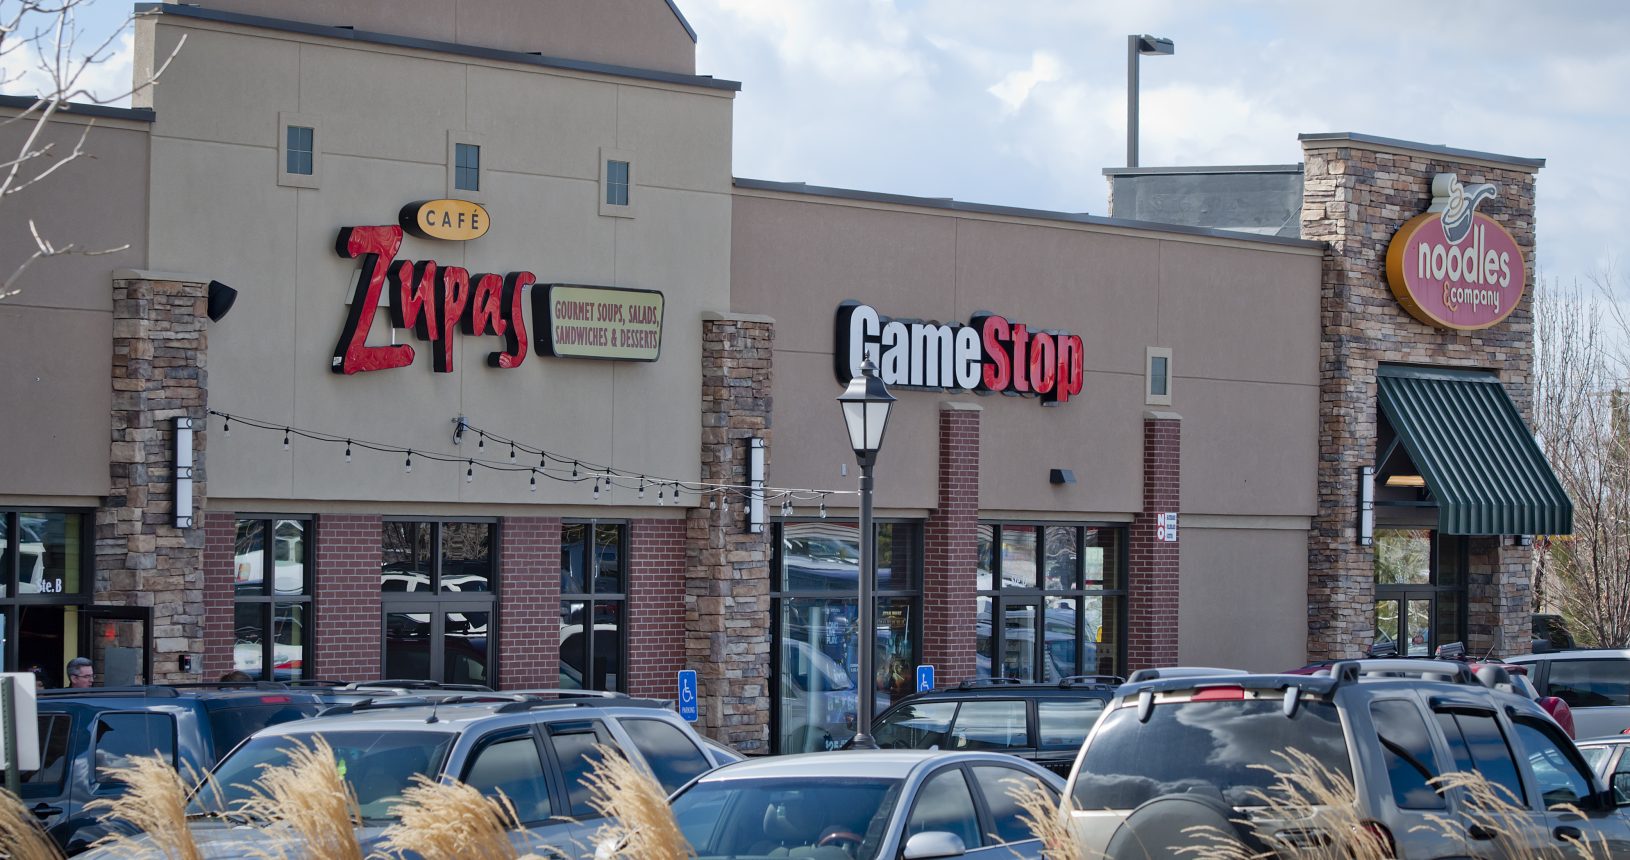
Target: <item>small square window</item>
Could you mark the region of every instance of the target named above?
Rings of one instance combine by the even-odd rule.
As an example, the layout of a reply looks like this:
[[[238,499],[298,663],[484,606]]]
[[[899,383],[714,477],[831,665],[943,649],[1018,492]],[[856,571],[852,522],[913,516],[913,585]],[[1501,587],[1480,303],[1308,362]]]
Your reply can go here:
[[[1171,401],[1172,348],[1148,347],[1146,351],[1146,405],[1154,405],[1171,406]]]
[[[455,188],[459,190],[480,191],[480,145],[457,143],[455,147]]]
[[[629,204],[629,161],[609,160],[606,165],[606,203],[610,205],[625,206]]]
[[[1167,396],[1168,375],[1168,358],[1164,356],[1153,356],[1151,360],[1150,383],[1150,394],[1154,396]]]
[[[301,175],[314,175],[314,148],[315,128],[295,125],[291,125],[286,128],[286,173]]]

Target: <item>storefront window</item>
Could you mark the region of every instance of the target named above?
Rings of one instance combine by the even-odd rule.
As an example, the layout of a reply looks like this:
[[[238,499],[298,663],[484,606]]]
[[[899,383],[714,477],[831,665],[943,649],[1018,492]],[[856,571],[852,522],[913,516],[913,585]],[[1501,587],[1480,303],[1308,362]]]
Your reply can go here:
[[[89,518],[83,513],[31,510],[0,511],[0,634],[5,635],[4,664],[7,671],[41,669],[51,687],[64,684],[63,669],[69,659],[90,654],[89,629],[83,622],[83,607],[90,601],[84,585],[90,581]]]
[[[1376,529],[1374,542],[1376,591],[1374,648],[1380,653],[1393,648],[1398,655],[1428,656],[1440,645],[1464,641],[1465,589],[1468,541],[1463,537],[1445,536],[1428,529]]]
[[[785,524],[780,527],[776,588],[776,751],[784,753],[836,749],[855,733],[860,647],[858,622],[859,530],[855,523],[823,521]],[[873,672],[873,714],[881,713],[894,699],[912,692],[919,658],[921,551],[921,532],[917,524],[888,522],[877,524]]]
[[[1122,657],[1121,621],[1125,604],[1122,549],[1125,535],[1123,529],[1074,525],[989,523],[978,526],[979,564],[976,633],[976,674],[980,677],[1003,677],[1046,684],[1077,674],[1121,675]]]
[[[426,521],[388,520],[383,524],[381,588],[384,617],[384,667],[387,678],[490,685],[494,672],[490,645],[495,606],[496,576],[496,526],[489,521]]]
[[[624,639],[626,594],[624,565],[627,527],[619,523],[565,523],[561,534],[560,687],[570,689],[623,690],[626,678]]]
[[[310,521],[297,519],[241,518],[236,523],[234,571],[234,668],[256,679],[290,680],[310,677],[312,642],[310,626],[311,574],[308,561]]]

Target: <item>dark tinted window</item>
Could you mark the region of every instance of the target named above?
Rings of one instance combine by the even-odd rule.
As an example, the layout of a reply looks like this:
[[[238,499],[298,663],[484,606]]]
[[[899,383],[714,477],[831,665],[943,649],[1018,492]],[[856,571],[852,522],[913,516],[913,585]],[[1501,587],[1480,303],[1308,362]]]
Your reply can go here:
[[[1037,700],[1039,743],[1041,747],[1079,747],[1103,711],[1106,703],[1103,699],[1088,698],[1068,700]]]
[[[551,726],[548,731],[569,795],[569,809],[566,814],[579,819],[597,817],[601,814],[590,806],[591,791],[587,783],[595,763],[602,757],[595,748],[598,744],[610,745],[610,740],[597,725],[574,724],[570,726]]]
[[[166,714],[132,713],[110,713],[98,717],[95,732],[95,754],[96,778],[99,782],[112,780],[107,770],[127,767],[134,757],[159,755],[171,763],[175,763],[175,730],[173,717]]]
[[[1131,809],[1158,795],[1190,791],[1217,792],[1232,806],[1262,805],[1260,794],[1268,792],[1276,782],[1274,774],[1260,765],[1287,771],[1286,752],[1299,749],[1333,772],[1351,780],[1350,761],[1338,713],[1334,705],[1324,702],[1304,702],[1293,717],[1284,717],[1281,697],[1267,699],[1156,704],[1147,722],[1138,722],[1136,706],[1122,707],[1106,714],[1080,768],[1094,777],[1076,781],[1072,801],[1077,809]]]
[[[1547,807],[1579,804],[1593,793],[1592,780],[1567,753],[1565,747],[1568,743],[1555,728],[1532,720],[1518,718],[1513,723],[1515,732],[1527,756],[1531,770]]]
[[[700,749],[677,727],[664,721],[648,719],[625,719],[620,722],[666,792],[672,793],[692,778],[709,770],[708,761]]]
[[[464,782],[489,796],[501,794],[512,804],[519,822],[525,824],[550,818],[551,809],[545,774],[536,743],[530,733],[488,742],[479,749],[463,777]]]
[[[1458,771],[1479,772],[1493,785],[1498,786],[1502,798],[1523,808],[1527,805],[1514,758],[1492,713],[1460,713],[1438,712],[1436,719],[1445,736],[1454,755]]]
[[[868,778],[801,778],[779,776],[759,779],[724,779],[699,781],[674,798],[671,808],[685,838],[702,857],[852,857],[856,860],[873,860],[895,808],[900,786],[899,780]],[[864,841],[855,846],[854,836]]]
[[[1372,718],[1387,769],[1395,804],[1402,809],[1442,809],[1446,807],[1443,797],[1434,790],[1430,781],[1440,775],[1441,771],[1436,760],[1426,723],[1413,701],[1395,699],[1372,702],[1371,708]]]
[[[1031,839],[1039,837],[1019,817],[1028,815],[1019,805],[1016,792],[1042,788],[1051,800],[1051,805],[1057,806],[1057,793],[1036,778],[1017,769],[992,765],[972,767],[974,782],[981,792],[992,817],[996,840],[988,844],[1008,843]]]
[[[885,749],[927,749],[946,746],[948,729],[957,706],[955,702],[931,702],[902,706],[894,711],[874,730],[874,738],[879,747]]]
[[[1591,660],[1551,660],[1548,680],[1549,694],[1561,698],[1572,707],[1588,707],[1612,705],[1630,705],[1630,661],[1614,659],[1595,659]]]
[[[1017,700],[967,701],[962,704],[953,727],[948,748],[960,750],[1003,750],[1028,746],[1026,702]]]
[[[951,768],[930,777],[919,790],[908,821],[905,840],[918,833],[932,831],[950,832],[960,837],[966,847],[972,848],[981,844],[977,817],[970,792],[961,769]]]
[[[71,716],[64,714],[49,715],[41,714],[37,716],[40,747],[40,770],[22,771],[20,776],[22,784],[40,786],[57,786],[61,784],[67,760]]]
[[[217,759],[223,757],[246,737],[268,726],[314,716],[321,706],[313,703],[270,702],[241,707],[211,709],[209,716],[214,754]],[[277,699],[282,697],[272,696],[267,698]]]

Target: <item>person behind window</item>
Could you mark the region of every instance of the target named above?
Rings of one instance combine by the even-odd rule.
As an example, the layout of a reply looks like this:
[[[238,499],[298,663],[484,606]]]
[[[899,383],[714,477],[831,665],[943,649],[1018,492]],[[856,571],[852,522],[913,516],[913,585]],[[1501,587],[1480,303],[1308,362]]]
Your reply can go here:
[[[67,663],[66,670],[68,678],[68,687],[73,688],[91,688],[94,684],[95,671],[91,660],[85,657],[75,657]]]
[[[253,682],[254,678],[247,673],[241,670],[233,670],[224,674],[220,677],[219,681],[223,683],[236,683]]]

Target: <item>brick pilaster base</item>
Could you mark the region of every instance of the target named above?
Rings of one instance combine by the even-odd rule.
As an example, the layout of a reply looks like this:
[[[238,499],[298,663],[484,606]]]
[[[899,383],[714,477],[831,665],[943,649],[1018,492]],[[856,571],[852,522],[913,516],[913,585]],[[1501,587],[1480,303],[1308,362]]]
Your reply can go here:
[[[559,687],[560,590],[559,585],[561,520],[556,517],[506,517],[501,520],[497,648],[497,687],[501,689],[550,688]]]
[[[370,680],[382,677],[381,634],[383,621],[381,613],[382,519],[379,515],[322,515],[315,520],[315,670],[314,677],[344,680]]]
[[[969,403],[943,402],[939,416],[938,505],[924,523],[923,622],[923,662],[934,665],[939,685],[953,685],[975,674],[975,637],[969,634],[976,626],[977,592],[981,406]]]
[[[235,667],[235,552],[236,524],[235,515],[230,512],[211,512],[202,519],[205,536],[203,582],[204,627],[203,638],[203,679],[214,680]]]
[[[685,668],[686,608],[686,521],[677,519],[639,519],[631,522],[627,620],[627,690],[632,695],[666,699],[676,697],[678,671]]]
[[[1128,578],[1127,670],[1176,664],[1178,657],[1179,635],[1179,543],[1156,540],[1159,514],[1179,511],[1181,418],[1173,413],[1148,413],[1144,423],[1143,456],[1143,510],[1133,520],[1130,532],[1130,560]]]

